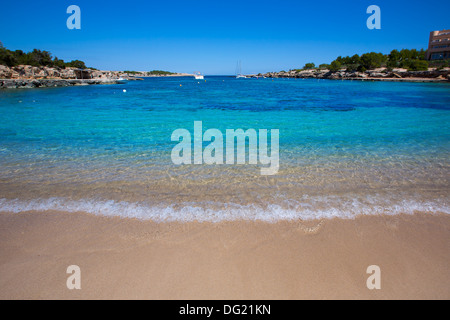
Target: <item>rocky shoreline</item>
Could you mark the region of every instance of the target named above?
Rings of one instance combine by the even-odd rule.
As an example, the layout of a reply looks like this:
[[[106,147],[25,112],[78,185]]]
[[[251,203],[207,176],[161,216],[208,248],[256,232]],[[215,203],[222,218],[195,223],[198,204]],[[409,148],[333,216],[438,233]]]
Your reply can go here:
[[[261,75],[267,78],[286,78],[317,79],[344,80],[393,81],[399,82],[403,81],[420,82],[450,82],[450,69],[446,68],[441,70],[431,69],[427,71],[409,71],[405,69],[395,69],[391,70],[384,68],[378,68],[378,69],[361,72],[352,72],[344,70],[333,72],[327,69],[299,70],[292,70],[287,72],[283,71],[279,72],[271,72]]]
[[[120,83],[119,78],[130,80],[144,80],[140,77],[157,77],[158,75],[149,75],[143,72],[138,74],[135,73],[131,75],[123,72],[115,71],[105,71],[89,69],[37,67],[26,65],[22,65],[11,67],[0,65],[0,89],[31,88],[62,87],[82,85],[115,84]],[[315,79],[344,80],[375,81],[410,82],[450,82],[450,68],[445,68],[440,70],[434,69],[430,69],[427,71],[409,71],[405,69],[393,69],[379,68],[374,70],[370,70],[363,72],[354,72],[343,70],[333,72],[327,69],[295,70],[276,72],[270,72],[265,74],[251,75],[246,77],[286,78]],[[159,75],[164,77],[191,76],[191,74],[177,74]]]
[[[31,88],[60,87],[83,85],[112,84],[120,83],[119,78],[130,80],[144,80],[140,77],[154,77],[158,75],[149,75],[145,72],[135,73],[131,75],[127,73],[118,71],[104,71],[91,69],[87,69],[47,67],[35,67],[28,65],[22,65],[11,67],[0,65],[0,89]],[[189,74],[181,74],[175,73],[166,75],[159,75],[168,77],[181,76],[193,76]]]
[[[118,80],[112,79],[68,79],[70,80],[64,79],[0,79],[0,89],[33,88],[65,87],[70,86],[86,85],[109,84],[115,84],[119,83]]]

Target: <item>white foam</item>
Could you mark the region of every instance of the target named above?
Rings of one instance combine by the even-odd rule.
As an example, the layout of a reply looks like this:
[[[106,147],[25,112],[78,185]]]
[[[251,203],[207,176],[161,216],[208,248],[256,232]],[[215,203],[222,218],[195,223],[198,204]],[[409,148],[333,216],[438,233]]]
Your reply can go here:
[[[207,222],[233,221],[242,220],[271,222],[295,220],[329,219],[333,218],[352,219],[359,215],[379,215],[412,214],[418,212],[450,214],[450,207],[443,201],[433,201],[421,202],[413,200],[405,200],[395,203],[375,203],[375,198],[365,203],[358,200],[347,201],[334,197],[321,197],[312,199],[310,203],[299,202],[292,208],[286,209],[276,203],[263,208],[253,205],[247,205],[227,204],[224,209],[212,209],[207,206],[187,204],[181,207],[152,205],[144,203],[134,203],[110,200],[103,201],[95,200],[72,200],[61,198],[35,199],[34,200],[0,199],[0,211],[16,213],[31,211],[44,211],[85,212],[96,215],[113,217],[132,218],[144,220],[152,220],[158,222],[188,222],[192,221]],[[340,201],[339,206],[336,202]]]

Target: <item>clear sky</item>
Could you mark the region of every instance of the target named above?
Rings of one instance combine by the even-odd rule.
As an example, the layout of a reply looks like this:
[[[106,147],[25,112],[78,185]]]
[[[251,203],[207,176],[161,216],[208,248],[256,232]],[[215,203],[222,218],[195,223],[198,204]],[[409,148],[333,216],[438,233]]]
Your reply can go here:
[[[18,0],[2,2],[0,6],[0,40],[7,49],[28,51],[35,48],[46,50],[64,60],[81,59],[89,66],[107,70],[133,70],[146,71],[156,69],[190,73],[200,71],[206,74],[234,74],[237,61],[242,60],[242,73],[252,73],[285,70],[302,67],[306,62],[328,63],[338,56],[352,55],[372,51],[388,53],[393,49],[412,48],[427,48],[429,32],[433,30],[450,29],[450,1],[398,0],[354,0],[348,1],[326,0],[305,1],[299,0],[157,0],[140,1],[136,0],[109,1],[99,0],[53,0],[41,1]],[[67,15],[66,10],[69,5],[78,5],[81,9],[81,30],[69,30],[66,26]],[[369,5],[378,5],[381,9],[381,30],[369,30],[366,26],[366,21],[369,16],[366,12]]]

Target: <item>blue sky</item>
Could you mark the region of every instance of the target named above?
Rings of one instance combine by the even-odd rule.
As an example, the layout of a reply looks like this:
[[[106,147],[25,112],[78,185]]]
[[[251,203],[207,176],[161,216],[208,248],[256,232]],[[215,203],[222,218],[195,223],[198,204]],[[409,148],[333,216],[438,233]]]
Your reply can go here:
[[[296,0],[259,1],[249,0],[211,0],[109,1],[59,0],[37,1],[22,0],[18,1],[4,1],[0,6],[0,40],[4,46],[12,50],[19,49],[26,51],[36,48],[46,50],[64,60],[79,59],[85,61],[87,65],[106,70],[139,70],[143,71],[156,69],[183,72],[201,71],[206,74],[234,74],[237,61],[242,60],[242,73],[252,73],[285,70],[302,67],[306,62],[328,63],[338,56],[373,51],[387,53],[396,48],[426,48],[430,30],[450,29],[450,1],[436,1],[432,2],[411,0],[357,0],[347,1],[325,0],[308,1]],[[381,8],[382,30],[370,30],[366,27],[367,7],[373,4]],[[66,26],[67,15],[66,10],[69,5],[78,5],[81,9],[81,30],[69,30]]]

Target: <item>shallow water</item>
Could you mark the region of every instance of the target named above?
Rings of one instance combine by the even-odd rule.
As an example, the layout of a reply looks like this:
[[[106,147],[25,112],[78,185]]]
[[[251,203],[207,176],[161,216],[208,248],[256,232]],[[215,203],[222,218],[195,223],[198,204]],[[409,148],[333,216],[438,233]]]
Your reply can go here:
[[[450,213],[450,84],[442,84],[272,79],[236,79],[229,77],[206,77],[206,81],[198,81],[191,78],[151,78],[122,85],[105,85],[44,89],[0,90],[0,211],[55,210],[87,212],[145,219],[187,221],[193,220],[210,221],[253,219],[268,221],[338,217],[349,218],[359,214],[389,214],[421,212]],[[275,176],[261,176],[261,165],[173,165],[170,155],[176,143],[170,140],[174,129],[184,128],[193,133],[194,121],[203,121],[203,131],[215,127],[225,133],[226,129],[280,129],[280,170]]]

